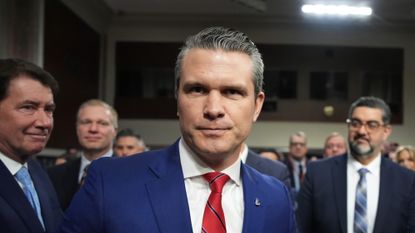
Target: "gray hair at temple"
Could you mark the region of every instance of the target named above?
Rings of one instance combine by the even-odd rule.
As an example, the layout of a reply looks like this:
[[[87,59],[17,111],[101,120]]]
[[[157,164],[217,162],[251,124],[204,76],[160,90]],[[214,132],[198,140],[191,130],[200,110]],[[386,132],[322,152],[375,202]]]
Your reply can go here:
[[[229,52],[240,52],[248,55],[251,59],[253,66],[253,82],[255,89],[255,96],[257,96],[259,92],[263,91],[263,78],[264,64],[260,53],[256,46],[247,36],[247,35],[237,30],[223,27],[211,27],[203,30],[198,33],[187,38],[183,47],[181,48],[176,61],[175,74],[175,92],[177,97],[180,80],[182,61],[189,50],[197,48],[201,49],[218,50],[223,50]]]
[[[352,103],[349,109],[348,118],[351,118],[353,111],[358,107],[367,107],[371,108],[380,109],[382,112],[382,119],[384,124],[390,124],[391,118],[391,111],[388,105],[381,99],[376,97],[370,96],[363,96],[358,99]]]

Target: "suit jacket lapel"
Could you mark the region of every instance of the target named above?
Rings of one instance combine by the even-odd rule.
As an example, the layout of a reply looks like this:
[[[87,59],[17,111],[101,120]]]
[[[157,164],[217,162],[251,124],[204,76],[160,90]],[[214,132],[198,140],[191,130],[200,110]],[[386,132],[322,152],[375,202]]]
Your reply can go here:
[[[53,216],[57,213],[52,210],[60,208],[57,206],[52,206],[53,201],[51,200],[51,196],[55,194],[49,192],[53,191],[47,185],[46,176],[42,176],[40,169],[42,169],[33,161],[29,161],[28,166],[29,164],[29,170],[37,192],[39,199],[41,207],[43,220],[45,225],[46,233],[50,229],[54,229],[54,224],[52,220],[57,218],[57,216]]]
[[[26,197],[23,191],[20,187],[5,165],[0,161],[0,179],[1,181],[0,186],[2,187],[0,190],[0,196],[2,196],[10,206],[10,207],[14,209],[17,214],[21,217],[22,221],[26,226],[28,230],[35,233],[40,232],[44,232],[43,228],[37,218],[36,214]]]
[[[165,159],[156,163],[150,167],[151,171],[155,174],[155,180],[146,184],[149,196],[158,224],[160,232],[163,233],[175,232],[188,233],[192,233],[192,228],[189,209],[187,199],[183,175],[180,162],[178,147],[178,143],[177,142],[166,150]],[[182,215],[179,218],[178,215]]]
[[[392,199],[392,193],[393,188],[390,181],[391,178],[389,177],[391,174],[387,174],[388,166],[390,161],[389,161],[383,157],[381,158],[380,175],[380,180],[379,195],[377,212],[375,220],[374,233],[380,232],[382,228],[383,224],[387,224],[387,222],[388,216],[387,216],[389,205]]]
[[[244,213],[243,233],[259,232],[263,227],[265,216],[264,217],[266,203],[260,203],[265,200],[263,197],[262,193],[260,193],[257,187],[256,181],[244,164],[241,163],[241,169],[243,185],[244,199],[245,206]]]
[[[341,232],[346,233],[347,231],[347,153],[338,159],[334,161],[334,166],[332,166],[332,182],[334,190],[336,205],[333,205],[337,208],[338,218],[339,223],[340,221]]]

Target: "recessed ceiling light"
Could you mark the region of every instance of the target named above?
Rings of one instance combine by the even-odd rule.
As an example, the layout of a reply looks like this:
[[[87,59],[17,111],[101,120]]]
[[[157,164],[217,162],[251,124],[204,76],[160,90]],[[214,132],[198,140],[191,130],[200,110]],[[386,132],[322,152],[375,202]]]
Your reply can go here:
[[[372,9],[369,7],[361,7],[342,5],[322,5],[324,4],[311,5],[305,4],[307,5],[303,5],[301,9],[303,13],[311,14],[324,15],[350,16],[370,16],[372,13]]]

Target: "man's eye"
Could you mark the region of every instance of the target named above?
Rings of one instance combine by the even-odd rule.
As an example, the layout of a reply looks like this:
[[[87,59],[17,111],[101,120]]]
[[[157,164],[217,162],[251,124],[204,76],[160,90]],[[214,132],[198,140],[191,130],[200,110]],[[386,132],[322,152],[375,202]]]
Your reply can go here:
[[[36,110],[36,107],[32,105],[24,105],[20,107],[20,110],[24,112],[32,112]]]
[[[83,125],[87,125],[92,123],[93,122],[82,120],[78,122],[80,123],[78,124]]]
[[[190,88],[190,92],[197,93],[203,93],[204,89],[203,88],[199,86],[195,86],[195,87]]]
[[[375,129],[379,127],[381,125],[377,122],[373,122],[375,121],[371,122],[367,122],[368,127],[371,129]]]
[[[351,123],[351,125],[354,127],[358,127],[359,129],[362,125],[362,123],[361,122],[356,120],[352,120]]]
[[[227,89],[223,92],[228,96],[233,97],[233,98],[243,96],[244,94],[244,92],[240,90],[236,89]]]
[[[98,124],[102,126],[108,126],[111,124],[108,122],[99,122]]]

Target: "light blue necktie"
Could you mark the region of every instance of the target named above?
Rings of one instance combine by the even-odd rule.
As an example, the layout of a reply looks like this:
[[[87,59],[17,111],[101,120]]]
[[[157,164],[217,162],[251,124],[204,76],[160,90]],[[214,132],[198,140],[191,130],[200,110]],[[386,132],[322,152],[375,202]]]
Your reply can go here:
[[[366,175],[369,171],[365,168],[361,168],[358,172],[359,172],[360,178],[357,185],[356,192],[355,208],[354,219],[354,233],[366,233],[368,232],[367,209],[367,190]]]
[[[17,172],[15,176],[18,181],[23,185],[23,190],[27,198],[35,211],[38,218],[40,222],[44,229],[44,224],[41,212],[40,202],[38,196],[31,178],[27,168],[23,165],[20,170]]]

